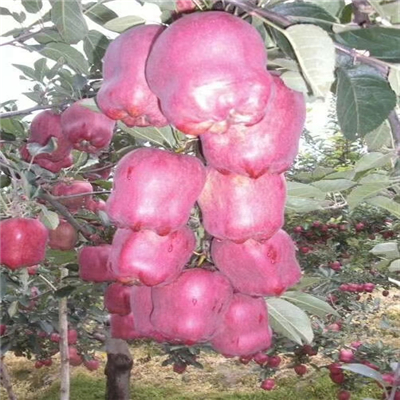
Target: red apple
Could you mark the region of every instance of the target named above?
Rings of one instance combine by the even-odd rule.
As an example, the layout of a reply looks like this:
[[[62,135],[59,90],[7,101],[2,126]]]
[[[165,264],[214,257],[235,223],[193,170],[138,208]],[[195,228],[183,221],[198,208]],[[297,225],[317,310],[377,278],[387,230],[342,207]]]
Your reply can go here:
[[[351,393],[345,390],[340,390],[342,391],[338,392],[337,397],[338,400],[349,400],[351,397]]]
[[[345,349],[341,349],[339,353],[339,359],[341,362],[350,363],[354,361],[354,355],[353,351]]]
[[[195,268],[184,271],[175,281],[166,286],[152,287],[153,311],[151,315],[151,322],[156,330],[173,342],[182,342],[188,345],[209,340],[215,333],[221,321],[221,317],[227,308],[232,297],[232,288],[228,280],[221,273],[208,271],[204,269]]]
[[[119,283],[113,283],[108,286],[105,292],[104,299],[104,303],[105,307],[109,312],[113,314],[126,315],[131,312],[130,303],[130,299],[132,287],[123,285]]]
[[[302,376],[306,374],[307,372],[307,367],[305,365],[301,364],[300,365],[296,365],[294,368],[294,372],[295,371],[297,375]]]
[[[35,265],[33,266],[27,267],[28,274],[31,276],[32,276],[36,275],[39,268],[39,265]]]
[[[4,335],[5,335],[5,334],[7,330],[7,329],[6,325],[2,324],[0,324],[0,337]]]
[[[219,239],[227,239],[237,242],[243,242],[248,239],[261,240],[269,239],[282,227],[284,220],[284,208],[286,192],[285,179],[283,175],[272,175],[266,174],[257,179],[253,179],[240,175],[232,174],[224,175],[212,168],[208,167],[207,181],[198,200],[202,212],[203,224],[207,232]]]
[[[228,240],[219,241],[214,239],[212,244],[211,253],[215,264],[220,271],[228,277],[236,291],[253,296],[279,296],[288,288],[297,283],[301,277],[301,270],[296,258],[294,245],[289,235],[281,229],[276,234],[266,241],[260,242],[250,239],[240,245]]]
[[[280,365],[281,361],[282,361],[280,356],[270,356],[268,362],[268,366],[272,368],[276,368]]]
[[[57,343],[60,341],[60,335],[57,333],[52,333],[50,336],[50,341]]]
[[[127,340],[131,340],[136,339],[144,337],[137,333],[134,326],[134,317],[132,313],[123,316],[116,314],[111,314],[110,321],[110,325],[111,337],[116,338]]]
[[[55,196],[74,196],[72,197],[58,200],[59,202],[69,209],[70,212],[76,212],[85,206],[87,200],[91,198],[91,195],[86,194],[93,192],[93,187],[89,182],[76,180],[69,180],[61,181],[52,187],[52,194]]]
[[[46,246],[48,239],[48,230],[39,220],[27,218],[12,218],[0,221],[0,263],[12,270],[34,265],[41,262],[45,259]]]
[[[114,120],[122,120],[127,126],[164,126],[169,124],[160,110],[157,97],[149,88],[145,76],[145,66],[148,56],[151,47],[164,28],[160,25],[143,25],[128,30],[117,37],[108,47],[103,60],[103,83],[97,95],[97,104],[104,114]]]
[[[80,278],[84,281],[97,283],[104,282],[114,281],[116,278],[112,271],[108,267],[108,260],[111,249],[111,245],[102,245],[98,246],[87,246],[82,248],[78,254],[79,274]]]
[[[116,277],[118,281],[126,283],[144,284],[148,286],[162,285],[170,283],[176,279],[183,269],[185,265],[189,260],[196,245],[196,240],[194,234],[188,227],[184,226],[178,230],[165,236],[160,236],[153,231],[147,230],[143,230],[136,232],[129,229],[118,229],[114,237],[111,251],[109,259],[109,267]]]
[[[258,352],[253,358],[254,361],[258,364],[262,366],[268,363],[269,359],[269,356],[266,354],[262,352]]]
[[[174,363],[173,366],[173,371],[176,373],[181,374],[185,372],[187,368],[187,365],[182,363]]]
[[[275,386],[275,381],[272,379],[266,379],[262,381],[261,386],[262,389],[268,391],[272,390]]]
[[[196,3],[192,0],[177,0],[176,3],[176,8],[177,12],[181,13],[188,12],[192,11],[196,9]]]
[[[106,202],[100,199],[88,199],[86,203],[86,206],[87,210],[92,211],[93,213],[97,213],[100,211],[104,211],[105,213],[106,207]]]
[[[75,344],[77,343],[78,335],[77,331],[74,329],[70,329],[69,331],[68,329],[67,336],[68,344],[71,345]]]
[[[224,133],[207,133],[200,136],[204,155],[209,165],[221,172],[231,172],[253,178],[257,178],[266,173],[279,174],[290,168],[298,152],[299,141],[303,128],[306,114],[304,97],[301,93],[289,90],[279,78],[275,77],[275,94],[268,104],[264,118],[256,124],[250,127],[242,125],[233,125]]]
[[[96,112],[85,106],[86,100],[81,100],[74,103],[61,114],[61,123],[63,136],[72,143],[75,149],[89,153],[96,153],[100,150],[109,146],[112,138],[115,125],[115,121],[109,118],[100,112]]]
[[[41,361],[44,367],[45,366],[50,367],[52,364],[52,359],[50,358],[51,359],[47,359],[41,360]]]
[[[99,360],[95,359],[90,359],[92,360],[85,360],[83,363],[86,368],[90,371],[94,371],[98,369],[100,367],[100,363]]]
[[[343,383],[345,379],[345,374],[344,376],[343,372],[342,372],[335,374],[331,372],[329,376],[332,381],[333,382],[340,385],[341,384]]]
[[[161,108],[167,119],[181,131],[187,134],[196,135],[208,132],[223,133],[233,124],[253,125],[262,119],[267,103],[272,96],[272,77],[266,70],[267,57],[264,42],[256,29],[242,19],[225,12],[211,11],[193,13],[182,17],[170,25],[158,38],[151,50],[146,67],[146,75],[150,88],[160,99]]]
[[[79,354],[77,349],[73,346],[69,346],[68,349],[69,357],[69,361],[70,365],[74,366],[78,366],[82,364],[83,360],[81,355]]]
[[[107,202],[106,212],[118,227],[130,228],[136,231],[143,229],[153,229],[160,235],[166,235],[186,224],[192,208],[204,185],[205,179],[205,170],[201,162],[195,157],[173,153],[153,148],[142,148],[133,151],[124,156],[118,163],[114,177],[113,190]]]
[[[43,365],[42,361],[39,361],[39,360],[35,362],[34,367],[37,369],[39,369],[43,367]]]
[[[260,351],[266,350],[271,344],[272,331],[268,323],[268,314],[266,304],[264,298],[255,298],[239,293],[235,293],[226,313],[222,314],[222,322],[219,326],[215,335],[210,342],[214,349],[221,354],[231,356],[240,356],[254,354]]]
[[[74,248],[78,239],[78,234],[74,227],[70,223],[63,219],[61,219],[58,226],[53,230],[49,230],[49,242],[48,244],[50,248],[60,250],[70,250]]]

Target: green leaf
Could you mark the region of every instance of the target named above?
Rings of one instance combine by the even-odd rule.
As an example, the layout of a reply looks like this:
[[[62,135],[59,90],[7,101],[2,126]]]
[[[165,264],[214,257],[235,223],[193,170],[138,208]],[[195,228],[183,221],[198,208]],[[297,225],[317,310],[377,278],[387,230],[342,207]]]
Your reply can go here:
[[[384,209],[388,211],[398,218],[400,218],[400,204],[393,200],[383,196],[377,196],[367,200],[367,203]]]
[[[333,41],[327,33],[321,28],[315,25],[299,24],[288,27],[285,31],[285,35],[294,49],[298,61],[302,69],[302,73],[310,86],[316,97],[325,97],[329,91],[334,79],[335,55],[335,49]]]
[[[344,0],[323,0],[325,1],[317,0],[308,0],[312,3],[315,3],[322,7],[329,13],[334,16],[339,15],[339,12],[344,8],[346,4]]]
[[[39,324],[42,330],[48,334],[49,334],[53,332],[53,328],[52,324],[47,321],[41,320],[40,319]]]
[[[118,127],[127,133],[131,135],[144,141],[148,141],[163,147],[173,148],[175,141],[173,134],[172,128],[169,126],[161,128],[153,127],[137,128],[139,127],[128,127],[124,124],[122,122],[118,122]]]
[[[363,136],[367,133],[377,128],[382,124],[396,104],[396,95],[391,89],[388,83],[384,78],[366,73],[364,69],[359,67],[349,69],[338,68],[338,78],[336,94],[337,96],[337,115],[339,124],[346,138],[353,140],[356,138],[357,134]]]
[[[45,44],[53,42],[63,42],[63,39],[59,33],[53,28],[44,28],[33,36],[33,37],[37,42],[41,44]]]
[[[367,183],[357,187],[347,196],[347,200],[349,207],[354,208],[369,197],[375,196],[383,190],[387,188],[390,184],[383,182],[376,182],[374,183]]]
[[[395,259],[400,257],[400,254],[397,242],[386,242],[384,243],[380,243],[374,246],[370,251],[371,254],[378,256],[383,257],[390,260],[391,259]]]
[[[98,65],[101,66],[102,60],[106,50],[110,42],[106,36],[99,32],[95,30],[89,30],[88,35],[84,38],[83,45],[84,51],[88,59],[90,64]]]
[[[12,64],[13,66],[21,71],[28,77],[34,80],[36,80],[36,74],[34,69],[30,67],[24,65],[18,64]]]
[[[384,17],[389,19],[392,24],[396,24],[400,23],[400,3],[397,1],[393,1],[395,2],[380,5],[380,9],[384,12]]]
[[[383,173],[371,173],[373,174],[369,174],[360,179],[359,182],[360,184],[373,183],[384,183],[388,185],[388,186],[391,184],[390,177],[387,175]]]
[[[355,173],[354,169],[347,169],[349,170],[335,172],[325,176],[325,179],[329,180],[334,179],[346,179],[351,180],[355,177],[356,173]]]
[[[308,184],[298,183],[299,182],[288,181],[287,184],[287,195],[291,197],[304,198],[314,198],[321,199],[321,200],[325,199],[325,193],[323,193],[320,189]]]
[[[18,311],[18,301],[13,301],[9,306],[7,310],[8,315],[12,318],[13,318]]]
[[[41,10],[43,5],[42,0],[22,0],[22,4],[26,11],[33,14],[37,13]]]
[[[52,0],[51,19],[60,34],[66,43],[71,44],[76,44],[86,36],[88,32],[88,28],[82,12],[81,4],[79,0]]]
[[[307,94],[308,92],[308,88],[306,83],[303,77],[300,73],[301,72],[293,71],[286,71],[279,77],[282,79],[286,86],[293,90],[301,92]]]
[[[94,98],[88,98],[81,100],[80,105],[85,107],[91,110],[92,111],[99,113],[103,113],[101,111],[98,107],[96,103]]]
[[[0,129],[2,134],[5,133],[13,134],[17,136],[21,136],[25,134],[25,132],[24,125],[18,120],[14,118],[3,118],[5,119],[0,119]]]
[[[383,146],[391,147],[391,139],[392,139],[390,127],[386,119],[379,127],[365,135],[364,138],[366,144],[369,152],[379,151]]]
[[[365,376],[369,378],[375,379],[375,380],[384,384],[385,386],[381,373],[365,365],[358,363],[353,363],[355,364],[350,363],[350,364],[341,365],[340,367],[345,370],[353,372],[357,374]]]
[[[104,28],[105,28],[111,31],[119,33],[126,31],[126,30],[135,26],[144,24],[146,20],[139,16],[129,15],[131,16],[126,16],[113,19],[104,24]]]
[[[27,144],[27,149],[32,157],[36,156],[40,154],[47,154],[51,153],[57,149],[57,140],[55,137],[51,137],[51,139],[45,144],[47,145],[42,145],[38,143],[32,142]]]
[[[388,62],[394,62],[392,63],[400,62],[400,35],[398,29],[392,28],[387,28],[379,26],[374,26],[367,29],[356,29],[335,34],[335,40],[349,47],[361,50],[367,50],[371,56]]]
[[[392,154],[385,154],[378,152],[372,152],[365,155],[355,163],[354,169],[356,173],[365,171],[385,166],[389,163],[393,156]]]
[[[41,58],[34,63],[35,70],[35,74],[36,78],[39,82],[43,82],[44,79],[49,70],[47,66],[47,61],[45,58]]]
[[[41,212],[39,215],[39,219],[48,229],[53,230],[57,228],[59,224],[59,217],[57,213],[49,210],[43,204],[41,207]]]
[[[68,297],[76,288],[75,286],[69,285],[58,290],[54,293],[56,298]]]
[[[84,75],[88,73],[88,62],[80,52],[74,48],[66,44],[62,43],[49,43],[39,52],[44,56],[56,61],[63,59],[67,65],[71,67],[75,71],[79,73]]]
[[[0,15],[8,16],[12,16],[11,12],[6,8],[4,7],[0,7]]]
[[[49,249],[46,254],[46,258],[48,258],[53,264],[57,265],[61,265],[76,262],[77,256],[76,252],[74,251],[65,251]]]
[[[391,66],[389,72],[388,81],[392,89],[397,95],[398,96],[400,96],[400,64],[396,64],[398,65]]]
[[[307,213],[312,211],[321,210],[323,209],[324,202],[308,198],[297,198],[288,196],[286,201],[285,208],[286,212],[303,213]]]
[[[280,297],[287,300],[296,305],[303,310],[309,312],[314,315],[324,318],[328,315],[334,315],[339,316],[335,309],[332,308],[329,304],[322,300],[309,294],[303,292],[293,291],[288,291]]]
[[[104,25],[107,22],[113,19],[118,18],[118,15],[113,11],[107,7],[103,4],[98,4],[94,2],[90,2],[84,6],[84,14],[93,21],[100,25]]]
[[[352,181],[345,179],[336,179],[332,180],[322,180],[314,182],[311,184],[321,190],[322,192],[327,193],[336,192],[340,192],[348,189],[356,185],[356,183]]]
[[[281,334],[291,340],[301,345],[303,341],[310,344],[313,340],[313,333],[310,320],[305,312],[296,306],[286,301],[279,298],[268,298],[266,301],[268,307],[269,317],[269,322],[273,330]]]
[[[389,265],[388,269],[391,273],[392,272],[400,272],[400,259],[397,259],[390,263],[390,267]]]

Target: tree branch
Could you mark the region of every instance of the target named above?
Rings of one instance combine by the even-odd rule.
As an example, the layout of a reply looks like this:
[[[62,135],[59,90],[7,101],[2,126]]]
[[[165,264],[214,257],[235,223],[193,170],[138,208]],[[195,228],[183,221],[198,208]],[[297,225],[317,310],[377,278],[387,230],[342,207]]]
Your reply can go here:
[[[55,105],[37,105],[30,108],[23,110],[19,110],[7,112],[0,113],[0,119],[8,118],[17,116],[22,115],[29,114],[36,111],[41,110],[50,109],[56,107]]]
[[[389,113],[388,119],[396,149],[397,155],[400,155],[400,120],[398,115],[397,114],[395,109]]]

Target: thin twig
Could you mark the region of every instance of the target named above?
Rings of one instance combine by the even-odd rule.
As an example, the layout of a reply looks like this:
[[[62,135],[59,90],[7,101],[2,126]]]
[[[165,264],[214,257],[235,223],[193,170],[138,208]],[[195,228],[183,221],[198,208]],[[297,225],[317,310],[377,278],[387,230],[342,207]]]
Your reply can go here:
[[[81,197],[99,194],[109,194],[112,192],[110,191],[93,191],[91,192],[87,192],[69,195],[61,196],[53,196],[53,199],[58,201],[59,200],[67,199],[72,198]]]
[[[50,287],[52,291],[57,291],[57,288],[46,278],[42,275],[40,274],[38,274],[39,278],[40,278]]]
[[[8,118],[17,116],[22,115],[30,114],[31,113],[40,110],[51,109],[57,107],[56,105],[37,105],[30,108],[23,110],[19,110],[7,112],[0,113],[0,119]]]
[[[394,142],[396,149],[397,155],[400,155],[400,122],[399,117],[396,112],[396,110],[392,110],[389,114],[388,119],[392,134]]]

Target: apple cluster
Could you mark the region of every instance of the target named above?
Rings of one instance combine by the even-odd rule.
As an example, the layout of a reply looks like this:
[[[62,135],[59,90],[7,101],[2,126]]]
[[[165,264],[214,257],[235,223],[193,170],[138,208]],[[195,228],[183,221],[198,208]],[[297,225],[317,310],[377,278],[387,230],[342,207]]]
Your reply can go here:
[[[225,356],[250,356],[267,349],[272,342],[265,296],[278,296],[299,281],[302,274],[295,255],[295,245],[283,229],[286,189],[284,173],[291,165],[296,155],[305,117],[305,103],[302,95],[287,88],[279,78],[266,70],[267,58],[264,43],[256,29],[241,19],[225,12],[209,11],[184,16],[166,28],[156,25],[147,25],[130,29],[111,43],[104,57],[104,80],[97,96],[97,103],[102,112],[113,120],[121,120],[128,126],[163,126],[170,124],[187,135],[199,136],[207,167],[194,157],[154,148],[140,148],[129,153],[120,160],[115,171],[112,192],[106,204],[106,213],[117,228],[112,245],[83,248],[79,254],[80,276],[87,281],[97,282],[112,281],[105,292],[105,306],[111,314],[111,332],[114,337],[129,339],[145,337],[160,341],[190,345],[207,342]],[[214,265],[185,269],[196,247],[196,236],[186,224],[196,201],[200,207],[204,228],[212,236],[211,255]]]

